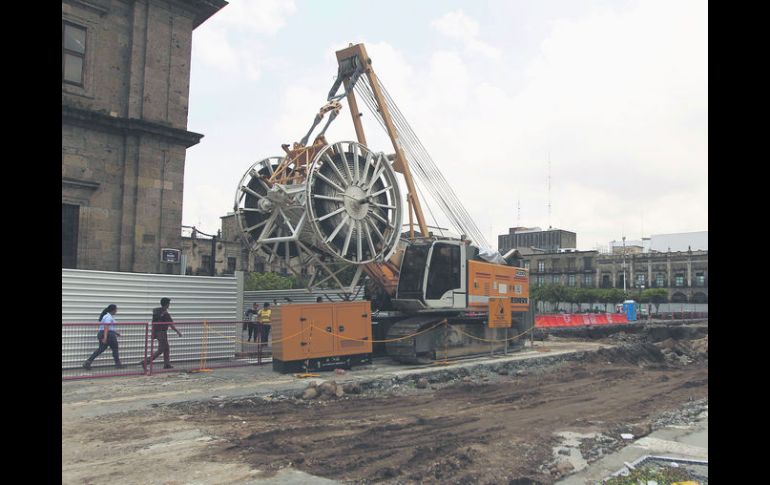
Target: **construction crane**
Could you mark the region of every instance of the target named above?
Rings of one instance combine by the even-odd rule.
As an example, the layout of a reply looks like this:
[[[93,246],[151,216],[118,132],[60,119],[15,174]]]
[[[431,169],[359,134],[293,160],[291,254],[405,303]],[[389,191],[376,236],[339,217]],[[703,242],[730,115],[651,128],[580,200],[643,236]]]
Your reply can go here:
[[[234,207],[241,234],[250,249],[265,252],[270,260],[282,257],[293,272],[295,267],[312,268],[308,288],[311,292],[335,290],[348,295],[354,294],[364,274],[373,311],[390,311],[386,324],[380,321],[380,335],[387,337],[386,353],[400,362],[425,363],[439,356],[460,356],[520,345],[523,340],[507,341],[530,326],[528,271],[520,266],[515,254],[502,255],[493,251],[375,73],[364,44],[353,44],[337,52],[338,74],[325,102],[300,142],[283,146],[284,155],[265,158],[252,165],[237,185]],[[358,103],[361,99],[390,138],[394,153],[375,152],[368,146]],[[428,191],[460,237],[451,237],[429,230],[419,192]],[[343,97],[347,101],[358,141],[327,142],[324,134],[342,109]],[[492,301],[511,323],[507,328],[490,328]],[[328,114],[326,123],[310,144],[310,136]],[[407,192],[403,198],[396,173],[401,174]],[[401,228],[404,215],[408,216],[408,231]]]

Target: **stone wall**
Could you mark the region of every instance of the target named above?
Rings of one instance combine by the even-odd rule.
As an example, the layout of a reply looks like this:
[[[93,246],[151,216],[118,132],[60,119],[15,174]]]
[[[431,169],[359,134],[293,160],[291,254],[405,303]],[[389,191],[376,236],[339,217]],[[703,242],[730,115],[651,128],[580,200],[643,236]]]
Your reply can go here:
[[[199,142],[202,135],[186,131],[189,96],[190,61],[193,29],[226,3],[221,0],[200,1],[152,0],[127,2],[122,0],[62,0],[62,19],[86,29],[85,69],[82,87],[62,82],[62,203],[79,205],[77,268],[86,269],[156,273],[179,272],[179,268],[160,262],[161,248],[181,248],[181,225],[186,148]]]

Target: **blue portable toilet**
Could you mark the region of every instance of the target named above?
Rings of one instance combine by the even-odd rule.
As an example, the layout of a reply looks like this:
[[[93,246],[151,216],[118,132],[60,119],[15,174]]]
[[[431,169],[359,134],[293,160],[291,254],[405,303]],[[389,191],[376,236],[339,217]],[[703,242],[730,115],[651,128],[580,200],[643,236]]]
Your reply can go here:
[[[627,316],[627,321],[637,321],[638,309],[638,303],[633,300],[625,300],[622,305],[623,311]]]

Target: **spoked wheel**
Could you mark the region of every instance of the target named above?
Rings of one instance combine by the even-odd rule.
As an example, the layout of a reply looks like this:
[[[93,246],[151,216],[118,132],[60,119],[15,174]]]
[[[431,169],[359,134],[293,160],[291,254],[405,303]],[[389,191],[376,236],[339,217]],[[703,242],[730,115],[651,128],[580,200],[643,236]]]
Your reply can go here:
[[[361,264],[388,258],[394,249],[400,235],[401,219],[401,207],[399,186],[391,165],[383,153],[374,153],[365,146],[356,142],[338,142],[325,148],[317,154],[312,163],[307,182],[307,205],[309,218],[327,249],[340,258],[350,263]]]
[[[291,235],[291,227],[286,218],[275,212],[272,203],[266,196],[270,188],[267,181],[274,173],[276,168],[284,157],[269,157],[253,164],[243,176],[236,191],[234,209],[242,238],[251,250],[261,249],[269,254],[274,254],[280,258],[288,258],[300,255],[295,242],[288,241],[278,242],[264,245],[258,242],[262,239],[276,238]]]

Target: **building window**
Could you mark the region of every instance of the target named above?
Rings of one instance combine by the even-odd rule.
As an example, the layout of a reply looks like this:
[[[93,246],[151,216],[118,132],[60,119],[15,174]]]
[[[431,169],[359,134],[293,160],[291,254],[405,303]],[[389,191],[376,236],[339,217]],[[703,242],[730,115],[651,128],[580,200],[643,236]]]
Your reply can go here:
[[[602,275],[602,280],[601,287],[604,288],[608,288],[611,286],[610,283],[610,275],[604,274],[606,275]]]
[[[572,287],[576,286],[576,278],[574,274],[570,274],[569,276],[568,274],[568,286]]]
[[[551,280],[553,284],[559,284],[561,279],[560,275],[559,275],[553,274],[555,275],[551,275]]]
[[[590,257],[585,257],[584,256],[583,261],[584,270],[591,270],[592,268],[592,258]]]
[[[206,272],[210,271],[211,267],[211,256],[208,254],[205,254],[201,255],[201,269]]]
[[[675,275],[675,286],[678,287],[683,287],[684,285],[684,274],[680,273]]]
[[[545,270],[545,261],[543,260],[538,260],[537,262],[538,268],[538,272],[544,272]]]
[[[227,260],[227,272],[230,273],[234,273],[236,268],[237,261],[237,257],[228,257]]]
[[[567,261],[567,269],[570,270],[575,270],[575,258],[568,258]]]
[[[264,273],[265,271],[265,265],[263,261],[259,260],[255,260],[254,263],[254,271],[257,272]]]
[[[592,279],[593,274],[588,274],[584,275],[584,286],[593,286]]]
[[[62,204],[62,268],[77,268],[77,246],[78,236],[79,214],[79,205]]]
[[[62,78],[63,82],[80,86],[84,85],[83,84],[85,61],[86,33],[86,29],[80,26],[66,22],[62,22]]]
[[[665,286],[665,275],[662,273],[657,273],[656,275],[655,286],[660,288]]]
[[[539,274],[536,278],[536,285],[538,286],[542,286],[544,283],[544,276],[540,275]]]
[[[636,285],[637,287],[641,287],[642,285],[646,285],[646,275],[643,273],[637,273],[636,278]]]
[[[697,272],[695,276],[695,285],[699,287],[704,287],[705,285],[705,277],[704,273],[700,272]]]
[[[530,262],[528,261],[524,261],[524,268],[528,270],[529,270],[530,266]]]

